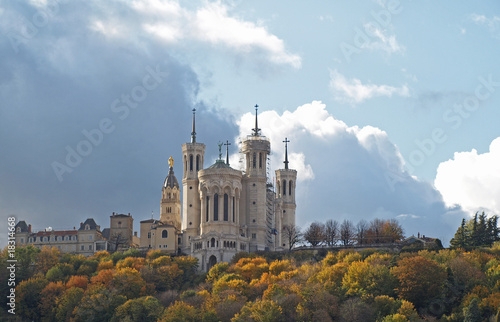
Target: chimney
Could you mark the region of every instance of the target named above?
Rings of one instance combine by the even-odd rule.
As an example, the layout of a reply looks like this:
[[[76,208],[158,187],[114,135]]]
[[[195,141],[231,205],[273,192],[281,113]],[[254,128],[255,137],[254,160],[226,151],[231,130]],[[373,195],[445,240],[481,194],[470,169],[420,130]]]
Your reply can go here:
[[[113,211],[112,216],[115,216],[115,212],[114,213]]]
[[[136,237],[137,237],[138,232],[136,230],[134,233],[135,238]]]
[[[130,216],[130,213],[128,213],[128,216]]]
[[[32,227],[30,223],[28,226],[28,232],[31,233],[31,232]]]
[[[420,238],[420,233],[418,231],[418,238]]]

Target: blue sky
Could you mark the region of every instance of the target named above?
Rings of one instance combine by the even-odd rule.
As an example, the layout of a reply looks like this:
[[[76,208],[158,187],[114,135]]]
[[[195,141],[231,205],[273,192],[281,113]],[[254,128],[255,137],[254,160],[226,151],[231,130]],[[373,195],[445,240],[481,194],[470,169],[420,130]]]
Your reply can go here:
[[[460,1],[362,1],[286,2],[200,1],[196,2],[148,0],[126,1],[54,1],[35,0],[22,2],[0,1],[0,208],[2,219],[12,215],[39,228],[69,229],[91,216],[104,228],[112,212],[132,213],[136,224],[154,214],[158,216],[161,184],[168,171],[167,157],[181,158],[181,144],[189,140],[191,110],[196,107],[198,140],[206,144],[206,167],[217,157],[217,141],[231,140],[236,147],[239,138],[251,132],[253,105],[260,104],[259,119],[263,134],[271,138],[273,153],[271,163],[273,170],[282,166],[284,136],[289,137],[290,165],[300,171],[297,192],[297,223],[304,227],[314,220],[393,218],[399,219],[408,235],[420,233],[441,238],[447,244],[462,219],[478,210],[500,215],[500,108],[500,3],[493,1],[472,2]],[[238,167],[239,158],[234,147],[231,165]],[[173,166],[180,178],[181,166]],[[81,151],[78,157],[67,151]]]

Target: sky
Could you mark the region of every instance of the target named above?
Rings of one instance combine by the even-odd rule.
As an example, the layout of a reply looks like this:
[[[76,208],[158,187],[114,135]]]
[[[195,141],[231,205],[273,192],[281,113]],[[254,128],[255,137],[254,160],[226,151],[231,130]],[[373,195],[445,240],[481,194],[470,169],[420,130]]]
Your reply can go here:
[[[6,224],[8,216],[28,222],[35,229],[72,229],[91,216],[103,228],[108,226],[111,213],[132,213],[135,231],[141,220],[159,216],[162,183],[168,172],[168,156],[181,161],[181,144],[190,141],[192,109],[196,108],[197,141],[206,144],[205,167],[210,166],[218,156],[218,141],[231,141],[231,166],[239,168],[238,142],[254,127],[254,105],[259,104],[259,126],[271,142],[271,169],[283,168],[284,138],[288,138],[290,167],[298,170],[296,223],[305,229],[312,221],[398,219],[408,236],[420,234],[440,238],[446,246],[463,218],[469,218],[477,211],[500,215],[500,67],[500,4],[496,1],[320,1],[316,2],[294,1],[181,1],[166,0],[100,1],[0,0],[0,219]],[[178,179],[182,177],[182,168],[177,161],[173,166]],[[0,233],[0,245],[6,245],[7,231]]]

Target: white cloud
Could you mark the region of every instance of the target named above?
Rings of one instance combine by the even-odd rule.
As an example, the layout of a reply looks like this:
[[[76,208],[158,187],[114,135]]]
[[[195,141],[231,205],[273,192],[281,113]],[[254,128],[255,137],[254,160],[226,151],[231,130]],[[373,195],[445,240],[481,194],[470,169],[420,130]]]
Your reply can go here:
[[[472,14],[470,17],[471,20],[477,24],[487,26],[492,35],[496,38],[500,38],[500,17],[498,16],[494,16],[490,18],[489,18],[484,15]]]
[[[336,70],[330,71],[330,88],[333,92],[336,100],[347,102],[353,105],[364,101],[373,97],[380,96],[392,97],[393,95],[397,95],[407,97],[410,95],[408,86],[405,84],[400,87],[395,87],[387,85],[362,84],[360,80],[356,78],[350,80]]]
[[[405,51],[405,47],[401,45],[397,42],[396,37],[394,34],[389,35],[387,31],[376,27],[372,24],[365,24],[365,30],[367,30],[374,40],[366,43],[361,47],[374,50],[383,50],[389,54],[396,53],[401,53]]]
[[[279,64],[289,64],[296,68],[301,67],[301,60],[299,56],[287,53],[285,49],[283,41],[274,35],[270,34],[264,27],[255,25],[254,23],[237,19],[228,15],[227,8],[220,3],[207,3],[207,5],[196,12],[193,23],[195,28],[193,36],[197,37],[201,41],[207,41],[213,45],[217,45],[221,44],[247,53],[257,49],[267,52],[272,61]]]
[[[500,214],[500,137],[492,141],[488,152],[479,155],[475,149],[469,152],[455,152],[453,159],[443,162],[438,166],[435,182],[435,186],[441,193],[447,205],[459,205],[466,210],[472,213],[482,209]]]
[[[428,183],[422,182],[411,176],[404,169],[404,161],[397,146],[392,142],[385,131],[371,126],[360,127],[347,125],[330,114],[325,105],[318,100],[281,113],[272,110],[259,113],[258,125],[264,135],[270,139],[272,152],[270,170],[283,168],[284,146],[283,140],[287,137],[290,141],[288,145],[290,168],[298,170],[297,199],[297,223],[302,226],[309,221],[312,213],[315,220],[322,221],[333,218],[337,220],[350,219],[355,223],[361,219],[370,220],[374,218],[399,218],[408,235],[420,233],[441,238],[446,245],[465,214],[458,209],[450,209],[446,207],[439,192]],[[238,123],[240,139],[250,134],[255,122],[255,113],[248,113],[241,116]],[[397,182],[389,182],[387,174],[397,177]],[[234,154],[231,163],[238,162],[238,157]]]
[[[228,11],[228,7],[220,2],[204,2],[203,7],[191,10],[181,7],[177,1],[143,0],[137,0],[130,3],[130,7],[133,11],[133,19],[128,20],[124,18],[119,20],[108,14],[103,18],[92,22],[90,28],[101,32],[107,36],[134,38],[140,38],[140,30],[146,35],[152,35],[164,42],[170,44],[183,40],[195,41],[200,44],[208,44],[212,47],[222,47],[238,54],[245,54],[247,58],[252,56],[247,54],[253,54],[257,57],[278,65],[287,65],[297,68],[301,68],[301,57],[286,50],[284,41],[268,31],[266,27],[237,17],[232,17]]]

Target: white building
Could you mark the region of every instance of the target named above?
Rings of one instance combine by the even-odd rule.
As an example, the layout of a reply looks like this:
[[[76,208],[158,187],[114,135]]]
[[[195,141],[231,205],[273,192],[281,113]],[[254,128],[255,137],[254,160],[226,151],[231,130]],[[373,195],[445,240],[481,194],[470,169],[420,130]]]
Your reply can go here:
[[[159,221],[152,219],[141,221],[141,248],[160,249],[172,252],[180,251],[198,258],[201,270],[207,270],[217,262],[228,262],[238,251],[249,251],[268,250],[279,251],[288,248],[287,240],[282,237],[282,228],[286,225],[295,225],[295,193],[297,170],[288,169],[287,147],[285,147],[285,167],[275,171],[276,179],[276,191],[273,191],[273,184],[267,174],[267,160],[271,150],[269,139],[262,135],[258,127],[257,110],[256,105],[255,126],[250,135],[242,140],[241,149],[245,162],[245,171],[233,169],[229,164],[228,149],[226,149],[226,160],[222,160],[221,143],[219,147],[219,158],[214,164],[204,168],[205,145],[196,141],[195,114],[193,109],[193,119],[191,142],[182,145],[183,159],[182,193],[183,197],[181,202],[179,185],[173,170],[173,158],[169,159],[170,171],[162,187],[161,215]],[[182,203],[182,223],[181,220],[181,205]]]

